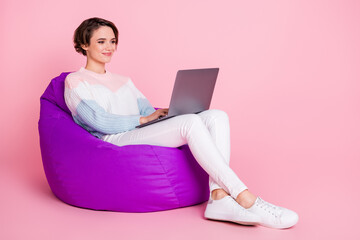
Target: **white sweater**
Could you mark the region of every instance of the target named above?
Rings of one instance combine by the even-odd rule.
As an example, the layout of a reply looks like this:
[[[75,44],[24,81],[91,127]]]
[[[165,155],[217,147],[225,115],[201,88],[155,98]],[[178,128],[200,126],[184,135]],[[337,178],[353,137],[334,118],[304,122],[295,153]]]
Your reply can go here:
[[[72,114],[74,121],[95,136],[100,138],[108,134],[115,134],[131,130],[140,124],[139,120],[141,116],[147,116],[154,112],[155,110],[144,96],[134,85],[130,78],[111,73],[107,71],[103,74],[99,74],[86,69],[82,67],[79,71],[71,73],[65,78],[65,94],[64,92],[65,101]]]

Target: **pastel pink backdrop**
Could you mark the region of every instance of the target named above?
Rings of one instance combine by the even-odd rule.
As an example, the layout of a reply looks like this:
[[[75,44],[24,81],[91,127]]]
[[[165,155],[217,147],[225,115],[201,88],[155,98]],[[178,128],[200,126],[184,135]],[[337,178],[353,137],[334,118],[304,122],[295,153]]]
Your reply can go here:
[[[166,0],[100,1],[86,0],[74,1],[4,1],[0,3],[1,45],[0,58],[2,78],[0,82],[1,111],[0,210],[0,239],[137,239],[214,239],[222,235],[233,238],[260,239],[355,239],[360,233],[358,229],[359,200],[360,120],[360,2],[355,0],[311,1],[265,1]],[[72,33],[85,18],[99,16],[113,21],[120,29],[120,39],[117,53],[108,67],[109,71],[131,76],[136,85],[155,106],[166,107],[169,101],[175,74],[178,69],[209,67],[220,67],[220,72],[211,107],[226,110],[231,119],[232,149],[231,166],[253,191],[269,201],[291,208],[299,213],[300,221],[293,229],[281,231],[258,227],[245,227],[233,224],[208,221],[202,218],[205,204],[164,212],[142,214],[99,212],[72,207],[57,200],[50,191],[42,168],[37,127],[39,115],[39,98],[52,78],[66,71],[75,71],[85,64],[85,58],[75,52],[72,46]]]

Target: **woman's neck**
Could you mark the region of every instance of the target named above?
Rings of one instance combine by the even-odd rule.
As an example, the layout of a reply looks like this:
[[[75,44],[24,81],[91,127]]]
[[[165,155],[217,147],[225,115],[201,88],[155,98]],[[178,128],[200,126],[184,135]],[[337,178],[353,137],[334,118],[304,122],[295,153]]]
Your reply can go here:
[[[96,64],[92,62],[90,62],[88,61],[85,67],[85,69],[92,71],[96,73],[102,74],[106,73],[105,66],[105,64],[100,63],[96,63]]]

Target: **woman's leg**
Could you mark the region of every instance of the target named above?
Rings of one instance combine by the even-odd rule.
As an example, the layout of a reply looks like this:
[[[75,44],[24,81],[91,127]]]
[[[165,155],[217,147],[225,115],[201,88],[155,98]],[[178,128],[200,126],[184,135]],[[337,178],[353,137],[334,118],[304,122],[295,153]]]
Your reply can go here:
[[[227,113],[221,110],[213,109],[205,111],[198,114],[204,123],[208,130],[217,148],[222,155],[227,165],[229,165],[230,159],[230,128],[229,119]],[[256,196],[247,190],[237,196],[236,201],[242,206],[247,208],[251,206],[256,200]],[[210,192],[213,193],[214,189],[217,194],[212,194],[212,199],[221,199],[227,195],[226,191],[222,189],[220,185],[215,182],[210,176],[209,181]]]
[[[229,166],[230,158],[230,134],[229,119],[227,114],[223,111],[215,109],[204,111],[198,114],[207,128],[218,150],[221,154],[227,165]],[[211,194],[215,189],[222,189],[220,185],[216,183],[212,177],[209,177],[209,185]],[[225,196],[223,194],[221,197]]]
[[[246,208],[250,212],[261,218],[257,220],[249,215],[240,208],[232,203],[233,200],[226,197],[226,192],[223,192],[220,197],[212,194],[212,199],[222,199],[219,201],[209,201],[205,213],[205,217],[217,220],[225,219],[239,223],[248,224],[253,224],[253,221],[259,221],[260,224],[265,226],[277,228],[287,228],[293,226],[298,220],[298,215],[294,212],[288,209],[282,208],[269,203],[257,197],[247,190],[243,190],[235,199],[237,203]],[[222,155],[227,165],[229,165],[230,159],[230,135],[229,122],[227,114],[220,110],[209,110],[198,114],[207,128],[218,150]],[[209,181],[210,191],[212,192],[223,191],[220,186],[210,177]],[[234,214],[230,218],[228,214],[236,209]],[[241,217],[239,217],[239,212],[242,212]],[[222,215],[221,213],[225,213],[227,215]]]
[[[208,129],[203,122],[200,116],[193,114],[188,114],[179,116],[138,129],[123,133],[112,135],[106,135],[103,140],[119,146],[141,144],[146,144],[169,147],[178,147],[187,143],[193,155],[200,165],[218,185],[231,195],[235,199],[243,191],[247,189],[245,185],[230,168],[226,162],[222,154],[218,149]]]

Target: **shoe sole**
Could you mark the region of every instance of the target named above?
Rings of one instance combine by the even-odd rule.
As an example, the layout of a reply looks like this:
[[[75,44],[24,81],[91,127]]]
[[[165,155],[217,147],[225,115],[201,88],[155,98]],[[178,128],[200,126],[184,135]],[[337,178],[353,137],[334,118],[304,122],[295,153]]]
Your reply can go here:
[[[259,225],[270,228],[277,229],[287,229],[292,227],[297,224],[297,220],[296,222],[291,223],[278,226],[275,226],[268,224],[259,223]]]
[[[229,222],[238,224],[243,225],[250,226],[257,225],[260,223],[255,222],[251,222],[237,221],[225,219],[214,218],[206,217],[205,218],[209,220],[216,221]]]
[[[208,213],[204,215],[205,218],[210,220],[219,221],[230,222],[239,224],[244,225],[250,226],[251,225],[257,225],[260,223],[256,221],[257,222],[247,221],[242,221],[232,220],[225,217],[215,216],[210,216],[212,215]]]

